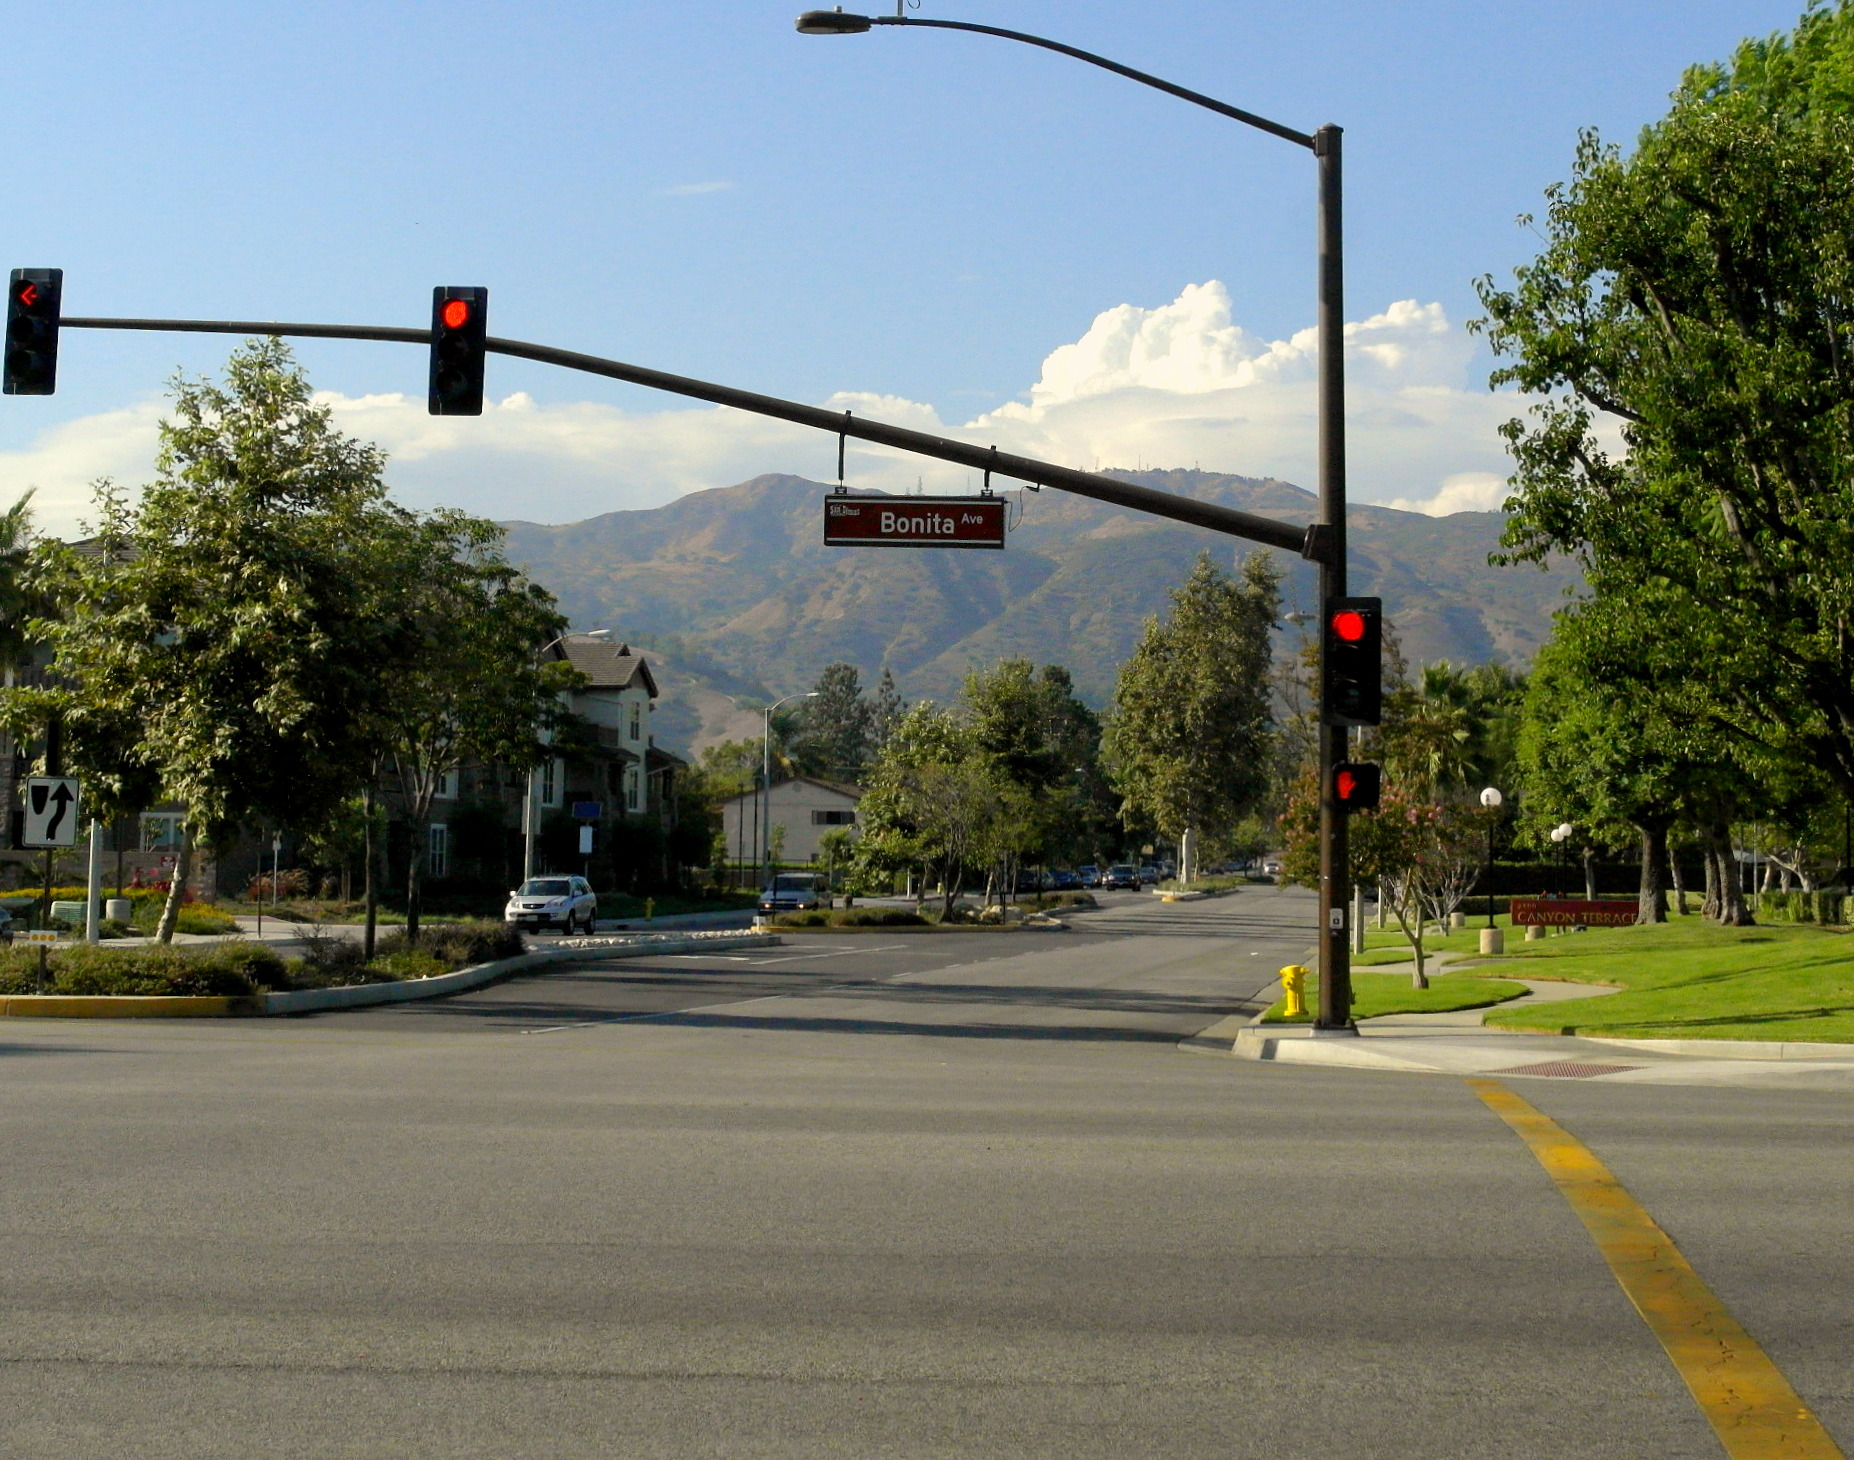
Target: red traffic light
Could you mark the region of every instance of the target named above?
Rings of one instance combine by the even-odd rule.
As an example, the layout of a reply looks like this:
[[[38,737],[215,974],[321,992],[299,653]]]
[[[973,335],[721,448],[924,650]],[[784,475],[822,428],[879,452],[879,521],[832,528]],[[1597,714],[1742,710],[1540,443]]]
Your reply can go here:
[[[31,308],[37,304],[39,297],[38,287],[36,283],[27,281],[23,283],[17,290],[16,295],[17,300],[23,307]]]
[[[1353,799],[1358,788],[1358,779],[1355,772],[1348,768],[1337,771],[1336,786],[1339,799],[1348,802]]]
[[[1356,643],[1364,639],[1368,630],[1367,622],[1365,616],[1356,610],[1346,609],[1334,614],[1331,621],[1332,632],[1341,640],[1350,643]]]
[[[461,299],[452,299],[442,304],[441,319],[445,327],[453,329],[461,328],[469,322],[471,312],[469,303]]]

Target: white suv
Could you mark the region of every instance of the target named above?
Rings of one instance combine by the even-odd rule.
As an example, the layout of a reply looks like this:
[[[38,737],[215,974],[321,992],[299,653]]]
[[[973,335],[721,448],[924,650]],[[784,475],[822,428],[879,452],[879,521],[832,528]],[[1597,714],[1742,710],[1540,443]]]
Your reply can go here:
[[[510,894],[503,920],[518,927],[542,930],[555,925],[569,935],[579,929],[589,934],[594,931],[597,911],[597,898],[584,878],[573,876],[549,876],[530,879]]]

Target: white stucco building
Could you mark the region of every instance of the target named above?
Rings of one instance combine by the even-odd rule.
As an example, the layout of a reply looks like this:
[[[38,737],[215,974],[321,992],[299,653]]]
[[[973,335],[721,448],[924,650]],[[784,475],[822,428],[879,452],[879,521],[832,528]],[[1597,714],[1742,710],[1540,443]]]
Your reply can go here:
[[[768,800],[771,809],[765,820],[777,838],[783,828],[780,858],[785,864],[818,862],[823,835],[835,831],[857,832],[857,806],[863,792],[854,786],[806,777],[795,777],[773,783]],[[764,843],[760,827],[760,793],[756,790],[723,802],[729,862],[755,864],[761,860]]]

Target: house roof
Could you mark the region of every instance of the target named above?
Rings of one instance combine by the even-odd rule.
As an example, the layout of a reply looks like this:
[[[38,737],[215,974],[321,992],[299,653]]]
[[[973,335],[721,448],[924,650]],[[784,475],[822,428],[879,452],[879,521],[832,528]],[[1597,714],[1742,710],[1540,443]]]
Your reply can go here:
[[[776,790],[783,786],[798,783],[813,785],[843,796],[854,801],[859,801],[865,793],[862,788],[848,783],[836,782],[808,776],[780,777],[772,782],[772,789]],[[757,787],[728,798],[723,804],[731,804],[735,801],[760,796],[760,791]]]
[[[659,698],[659,690],[643,656],[632,652],[628,644],[618,644],[584,635],[566,635],[553,645],[550,651],[556,659],[564,659],[591,680],[585,688],[592,690],[623,690],[641,682],[652,700]]]

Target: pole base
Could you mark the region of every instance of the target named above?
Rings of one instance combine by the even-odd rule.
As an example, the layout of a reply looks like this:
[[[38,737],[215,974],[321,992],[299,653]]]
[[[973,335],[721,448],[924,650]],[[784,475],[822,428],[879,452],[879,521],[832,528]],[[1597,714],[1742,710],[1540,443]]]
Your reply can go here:
[[[1325,1026],[1315,1023],[1310,1032],[1312,1038],[1339,1038],[1360,1037],[1360,1032],[1355,1022],[1349,1022],[1343,1025]]]

